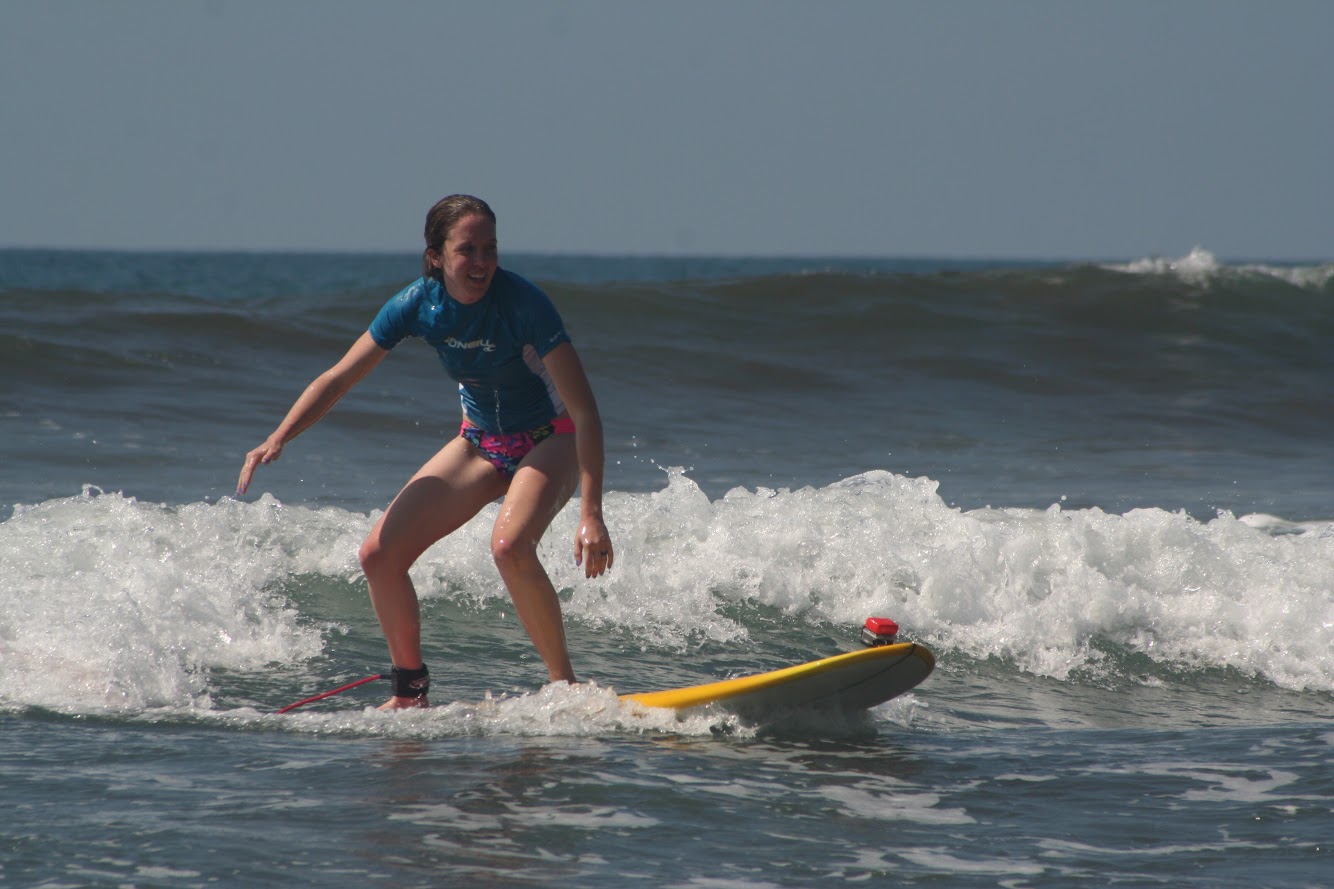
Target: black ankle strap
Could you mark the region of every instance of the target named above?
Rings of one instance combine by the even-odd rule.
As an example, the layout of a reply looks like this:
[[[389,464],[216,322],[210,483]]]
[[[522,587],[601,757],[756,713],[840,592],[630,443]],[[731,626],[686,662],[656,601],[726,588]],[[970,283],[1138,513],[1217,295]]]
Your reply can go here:
[[[429,671],[424,663],[419,669],[408,669],[394,666],[390,673],[393,695],[398,697],[417,698],[426,697],[430,684]]]

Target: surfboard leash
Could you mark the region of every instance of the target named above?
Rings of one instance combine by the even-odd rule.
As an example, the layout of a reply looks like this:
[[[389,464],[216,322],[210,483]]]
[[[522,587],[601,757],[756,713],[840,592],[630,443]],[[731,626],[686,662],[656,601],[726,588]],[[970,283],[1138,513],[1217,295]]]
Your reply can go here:
[[[330,697],[371,682],[391,678],[389,674],[382,674],[378,673],[334,689],[298,701],[283,707],[275,712],[280,715],[304,705]]]
[[[416,699],[425,697],[429,693],[430,679],[428,667],[424,664],[419,668],[402,668],[395,665],[389,673],[378,673],[339,687],[296,702],[277,710],[275,714],[283,714],[301,706],[330,697],[376,680],[389,679],[392,684],[392,693],[396,696]]]

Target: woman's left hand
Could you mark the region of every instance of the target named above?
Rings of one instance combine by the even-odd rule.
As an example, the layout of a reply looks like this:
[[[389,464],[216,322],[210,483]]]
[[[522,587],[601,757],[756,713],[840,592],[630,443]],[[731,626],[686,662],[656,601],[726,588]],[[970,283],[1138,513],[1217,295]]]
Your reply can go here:
[[[588,578],[600,576],[612,567],[614,560],[614,552],[608,532],[602,518],[598,516],[586,516],[581,518],[580,525],[576,533],[574,551],[576,565],[582,565]]]

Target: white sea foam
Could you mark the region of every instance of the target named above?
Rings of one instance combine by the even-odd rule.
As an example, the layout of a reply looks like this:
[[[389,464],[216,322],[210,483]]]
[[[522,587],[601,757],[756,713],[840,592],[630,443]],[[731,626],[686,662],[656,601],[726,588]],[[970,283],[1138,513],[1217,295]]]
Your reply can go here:
[[[1110,264],[1106,268],[1131,274],[1152,275],[1173,275],[1188,283],[1199,285],[1207,283],[1218,275],[1230,273],[1261,276],[1277,279],[1299,288],[1315,290],[1323,289],[1334,277],[1334,262],[1315,265],[1282,265],[1247,263],[1231,265],[1222,262],[1210,251],[1198,246],[1180,258],[1148,257],[1121,264]]]
[[[936,493],[936,482],[873,472],[818,489],[735,491],[712,503],[679,471],[662,492],[612,499],[620,535],[617,568],[609,578],[592,586],[578,583],[572,571],[557,571],[559,582],[574,588],[571,611],[585,619],[652,629],[661,638],[696,633],[721,641],[746,636],[746,628],[719,609],[719,603],[757,603],[809,620],[857,625],[867,614],[888,613],[917,637],[979,657],[999,654],[1040,675],[1064,678],[1077,668],[1097,668],[1099,642],[1113,642],[1161,661],[1241,669],[1289,688],[1334,689],[1334,668],[1327,656],[1334,638],[1334,541],[1324,525],[1273,535],[1226,514],[1202,523],[1184,514],[1146,508],[1115,516],[1098,510],[953,510]]]
[[[1152,508],[1115,515],[1097,510],[958,510],[943,503],[933,481],[873,472],[818,489],[733,491],[712,501],[679,469],[653,494],[611,493],[605,506],[617,540],[617,565],[607,577],[588,582],[569,554],[578,505],[567,508],[547,535],[543,553],[571,621],[636,632],[668,648],[748,637],[742,614],[760,606],[812,624],[858,625],[869,614],[888,614],[940,654],[997,655],[1039,675],[1064,679],[1079,671],[1098,671],[1109,644],[1146,655],[1162,665],[1236,668],[1290,689],[1334,690],[1334,535],[1327,524],[1292,525],[1276,518],[1219,516],[1206,522]],[[287,508],[270,498],[168,507],[93,493],[19,509],[0,526],[0,705],[120,710],[162,707],[209,710],[207,670],[262,671],[275,664],[298,666],[324,651],[330,627],[313,624],[281,590],[297,575],[357,578],[355,550],[374,517],[334,508]],[[494,506],[453,540],[429,550],[413,572],[422,596],[507,601],[486,547]],[[545,730],[560,731],[559,711],[551,712]]]
[[[277,531],[271,519],[273,504],[258,507],[189,505],[175,510],[118,496],[89,494],[19,509],[0,528],[0,698],[10,704],[119,710],[206,703],[206,687],[199,670],[210,667],[244,670],[311,657],[321,649],[319,630],[299,624],[297,611],[265,590],[277,562],[291,563],[289,551],[298,541]],[[265,553],[263,560],[253,557],[257,548]]]
[[[569,684],[555,683],[530,694],[485,696],[483,700],[437,704],[429,708],[384,712],[368,707],[358,710],[322,711],[316,709],[297,711],[279,716],[246,708],[202,714],[208,718],[245,725],[264,723],[272,728],[301,733],[381,737],[405,740],[468,736],[575,737],[596,738],[611,735],[711,736],[721,725],[738,737],[754,734],[754,729],[739,724],[733,717],[703,708],[685,713],[621,702],[616,690],[591,683]]]
[[[1136,260],[1129,263],[1107,266],[1114,270],[1137,274],[1175,274],[1187,280],[1201,281],[1216,273],[1223,267],[1211,252],[1197,245],[1186,256],[1174,259],[1161,257],[1153,257]]]

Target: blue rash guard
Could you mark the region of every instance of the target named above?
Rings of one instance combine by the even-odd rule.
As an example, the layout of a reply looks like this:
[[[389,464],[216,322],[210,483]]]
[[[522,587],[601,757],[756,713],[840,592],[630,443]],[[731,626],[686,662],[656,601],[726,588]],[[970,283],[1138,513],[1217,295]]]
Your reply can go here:
[[[484,297],[474,304],[461,304],[450,297],[441,282],[427,278],[417,280],[388,301],[370,325],[369,333],[380,348],[391,349],[408,336],[419,336],[435,348],[447,374],[458,382],[466,419],[486,432],[501,434],[528,431],[548,423],[565,410],[542,359],[560,343],[571,342],[558,313],[544,292],[522,277],[498,268]]]

